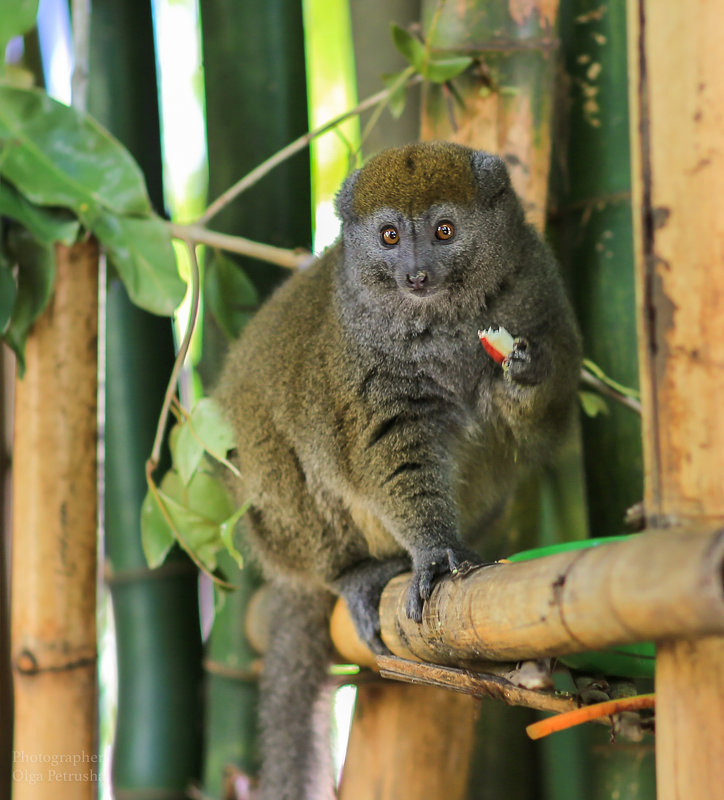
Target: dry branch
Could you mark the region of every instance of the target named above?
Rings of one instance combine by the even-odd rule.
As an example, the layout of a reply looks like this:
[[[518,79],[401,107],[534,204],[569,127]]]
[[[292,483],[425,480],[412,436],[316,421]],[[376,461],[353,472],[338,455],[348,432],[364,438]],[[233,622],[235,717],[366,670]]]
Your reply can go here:
[[[377,661],[381,676],[419,685],[433,686],[471,695],[499,700],[511,706],[519,706],[559,713],[567,712],[579,708],[579,704],[573,696],[567,693],[557,693],[524,688],[516,685],[501,674],[473,672],[468,670],[437,665],[430,665],[391,656],[380,656]]]

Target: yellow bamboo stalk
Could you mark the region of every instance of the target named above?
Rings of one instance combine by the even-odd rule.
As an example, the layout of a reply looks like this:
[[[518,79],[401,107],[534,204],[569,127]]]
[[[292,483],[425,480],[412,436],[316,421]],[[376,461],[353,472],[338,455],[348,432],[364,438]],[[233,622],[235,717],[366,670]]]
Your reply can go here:
[[[675,526],[692,519],[720,525],[724,519],[724,416],[721,403],[724,396],[724,210],[719,198],[724,181],[724,84],[721,79],[721,41],[724,30],[724,5],[704,0],[684,4],[628,0],[630,94],[635,238],[637,263],[639,342],[644,428],[645,502],[647,515]],[[681,639],[662,643],[657,650],[657,787],[660,800],[724,797],[724,637],[695,640]]]
[[[13,791],[15,800],[31,800],[47,798],[80,800],[95,797],[99,770],[96,741],[96,577],[97,507],[96,475],[97,421],[97,329],[98,249],[94,239],[71,247],[57,246],[57,283],[50,305],[36,323],[27,341],[25,378],[17,381],[14,449],[11,632],[11,650],[15,697],[15,721],[13,755]]]

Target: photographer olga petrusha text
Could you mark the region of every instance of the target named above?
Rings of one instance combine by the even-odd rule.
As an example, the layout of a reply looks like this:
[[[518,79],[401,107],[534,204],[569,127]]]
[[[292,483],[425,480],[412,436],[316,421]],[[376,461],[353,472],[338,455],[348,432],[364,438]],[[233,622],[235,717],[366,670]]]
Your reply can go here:
[[[13,751],[13,767],[12,778],[14,783],[59,783],[64,782],[81,783],[98,782],[100,778],[100,760],[98,755],[84,752],[80,753],[29,753],[22,751]]]

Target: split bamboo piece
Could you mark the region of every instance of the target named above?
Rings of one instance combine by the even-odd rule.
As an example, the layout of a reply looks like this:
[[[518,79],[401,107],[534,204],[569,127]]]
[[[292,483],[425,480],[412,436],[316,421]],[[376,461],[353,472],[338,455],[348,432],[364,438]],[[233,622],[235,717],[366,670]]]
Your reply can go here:
[[[623,541],[522,562],[481,568],[460,579],[446,578],[437,583],[419,625],[405,616],[405,605],[409,575],[398,576],[387,585],[380,604],[382,638],[392,653],[401,657],[460,667],[483,661],[515,661],[594,650],[641,641],[660,640],[683,635],[698,636],[724,633],[724,530],[695,528],[673,535],[668,531],[651,531]],[[352,626],[343,622],[346,610],[340,600],[335,611],[334,644],[343,656],[362,661],[359,642]]]
[[[11,645],[15,698],[13,793],[14,800],[94,798],[100,769],[96,744],[96,686],[97,404],[97,329],[98,251],[95,239],[72,247],[56,246],[57,284],[49,307],[37,321],[26,343],[26,376],[17,382],[13,484],[13,507]]]
[[[644,418],[645,507],[647,516],[675,526],[685,521],[724,521],[724,416],[721,403],[724,396],[724,208],[719,200],[724,182],[724,84],[721,79],[721,38],[724,31],[724,5],[701,0],[685,4],[628,0],[629,72],[641,383]],[[724,637],[693,640],[689,637],[662,643],[657,656],[657,785],[660,800],[724,797]],[[671,538],[682,535],[673,529]]]

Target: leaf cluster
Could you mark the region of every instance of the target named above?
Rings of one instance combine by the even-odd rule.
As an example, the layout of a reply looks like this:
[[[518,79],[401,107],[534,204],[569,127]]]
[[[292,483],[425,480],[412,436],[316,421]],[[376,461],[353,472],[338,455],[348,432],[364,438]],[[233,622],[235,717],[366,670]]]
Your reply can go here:
[[[13,348],[24,370],[24,345],[29,330],[50,299],[55,281],[54,246],[58,243],[70,246],[84,236],[94,235],[99,239],[134,303],[156,314],[170,315],[183,299],[186,284],[179,277],[168,225],[152,210],[142,173],[129,152],[93,118],[57,102],[38,89],[25,89],[0,84],[0,336]]]
[[[246,505],[236,509],[223,471],[232,480],[240,474],[227,459],[227,454],[234,446],[233,432],[213,399],[206,397],[198,401],[189,414],[177,408],[179,421],[172,429],[169,436],[172,465],[157,487],[151,480],[141,511],[142,544],[149,566],[155,568],[162,564],[174,544],[179,544],[203,571],[209,574],[220,584],[224,582],[218,571],[217,558],[219,551],[225,550],[243,567],[243,559],[234,543],[234,532],[239,520],[247,510]]]

